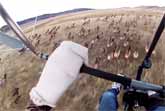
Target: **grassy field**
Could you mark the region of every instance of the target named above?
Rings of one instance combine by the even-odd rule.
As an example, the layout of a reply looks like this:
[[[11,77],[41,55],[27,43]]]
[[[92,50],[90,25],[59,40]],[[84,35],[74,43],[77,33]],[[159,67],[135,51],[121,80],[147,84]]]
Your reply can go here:
[[[121,8],[123,9],[105,10],[95,10],[60,16],[46,20],[41,22],[36,25],[35,33],[32,35],[33,26],[30,26],[24,27],[24,31],[29,39],[35,47],[37,51],[45,52],[49,54],[59,45],[62,41],[67,40],[73,41],[81,44],[89,48],[89,60],[90,64],[102,70],[114,73],[122,73],[132,78],[135,78],[136,73],[138,66],[142,61],[151,42],[155,31],[162,17],[163,11],[159,10],[139,8]],[[22,54],[8,48],[1,47],[0,52],[0,80],[4,80],[4,84],[0,85],[0,111],[23,111],[26,106],[28,99],[28,93],[30,89],[34,86],[38,79],[44,66],[45,62],[41,60],[34,56],[31,52],[27,52]],[[80,78],[74,83],[64,95],[59,102],[56,107],[56,111],[96,111],[98,107],[98,103],[100,95],[106,90],[111,87],[111,82],[107,81],[97,78],[82,74]],[[165,41],[165,31],[163,34],[152,56],[153,66],[151,70],[146,70],[143,76],[143,80],[158,84],[165,84],[165,55],[164,51],[165,45],[163,44]],[[123,106],[121,105],[122,101],[121,95],[119,96],[120,106],[120,111]]]

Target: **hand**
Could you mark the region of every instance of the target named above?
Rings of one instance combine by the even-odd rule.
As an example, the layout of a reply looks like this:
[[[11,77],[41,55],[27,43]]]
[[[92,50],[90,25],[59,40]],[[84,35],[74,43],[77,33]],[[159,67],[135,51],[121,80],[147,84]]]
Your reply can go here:
[[[78,76],[81,68],[83,64],[88,64],[88,49],[80,45],[69,41],[64,41],[66,42],[62,42],[60,46],[52,53],[47,62],[42,73],[38,83],[37,83],[36,87],[33,88],[30,93],[31,100],[36,104],[39,105],[47,105],[53,107],[54,107],[59,98],[60,98],[65,91],[72,83]]]

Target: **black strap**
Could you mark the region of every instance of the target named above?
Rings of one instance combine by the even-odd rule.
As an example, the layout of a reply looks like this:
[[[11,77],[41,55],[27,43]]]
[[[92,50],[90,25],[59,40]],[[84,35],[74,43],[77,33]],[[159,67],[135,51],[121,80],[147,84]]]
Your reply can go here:
[[[154,38],[152,42],[149,50],[144,59],[142,63],[139,67],[136,78],[138,80],[142,79],[141,78],[142,73],[144,68],[150,68],[151,67],[151,63],[150,58],[152,53],[156,46],[158,41],[160,38],[165,26],[165,14],[164,14],[158,28],[154,36]]]
[[[91,68],[84,65],[81,67],[80,73],[81,72],[82,73],[86,73],[91,75],[94,76],[104,79],[116,82],[123,84],[125,86],[130,86],[131,82],[131,79],[123,76],[121,76],[114,74],[106,72],[96,69]]]

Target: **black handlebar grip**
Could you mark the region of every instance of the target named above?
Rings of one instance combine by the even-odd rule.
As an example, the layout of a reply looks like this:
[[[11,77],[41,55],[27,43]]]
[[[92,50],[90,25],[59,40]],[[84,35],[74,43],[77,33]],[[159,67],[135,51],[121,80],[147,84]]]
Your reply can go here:
[[[93,76],[108,80],[120,83],[125,86],[130,86],[131,82],[131,79],[126,77],[114,74],[106,72],[96,69],[91,68],[84,65],[83,65],[80,70],[81,73],[86,73]]]

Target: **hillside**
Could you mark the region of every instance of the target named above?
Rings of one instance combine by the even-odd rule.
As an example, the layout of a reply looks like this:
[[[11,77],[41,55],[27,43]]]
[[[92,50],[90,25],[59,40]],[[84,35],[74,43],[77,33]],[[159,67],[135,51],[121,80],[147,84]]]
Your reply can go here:
[[[86,8],[77,8],[79,9],[74,9],[61,12],[57,13],[44,14],[42,15],[37,16],[37,20],[39,22],[42,20],[48,19],[54,17],[66,14],[74,13],[84,11],[92,10],[94,9]],[[36,17],[32,17],[21,21],[16,22],[20,25],[23,25],[31,23],[34,23],[36,18]],[[6,24],[4,27],[3,25],[0,29],[1,31],[6,32],[10,30],[10,29]]]
[[[70,40],[81,44],[89,48],[89,60],[90,64],[102,70],[114,73],[122,73],[130,77],[135,78],[136,73],[138,65],[140,64],[144,57],[158,25],[164,12],[160,10],[155,10],[140,8],[121,8],[123,9],[107,10],[93,10],[82,12],[63,15],[54,18],[43,23],[37,24],[36,29],[34,35],[31,35],[32,30],[32,26],[24,27],[24,31],[37,50],[51,54],[51,53],[62,41],[66,40]],[[14,50],[4,47],[0,49],[0,59],[1,57],[0,66],[0,79],[4,81],[1,85],[0,92],[0,111],[23,111],[26,105],[28,99],[28,93],[32,86],[34,86],[38,79],[44,66],[45,62],[41,60],[34,56],[31,52],[27,52],[23,54],[20,54]],[[82,74],[82,76],[72,85],[59,102],[57,106],[56,111],[95,111],[97,110],[99,98],[102,92],[106,90],[111,87],[111,82],[100,79],[86,75],[87,74]],[[165,32],[163,32],[161,39],[152,56],[153,66],[151,70],[146,70],[143,76],[143,80],[158,84],[165,84],[165,55],[164,51],[165,45],[164,46],[165,38]],[[122,109],[121,100],[121,96],[119,97],[120,103],[120,109]]]

